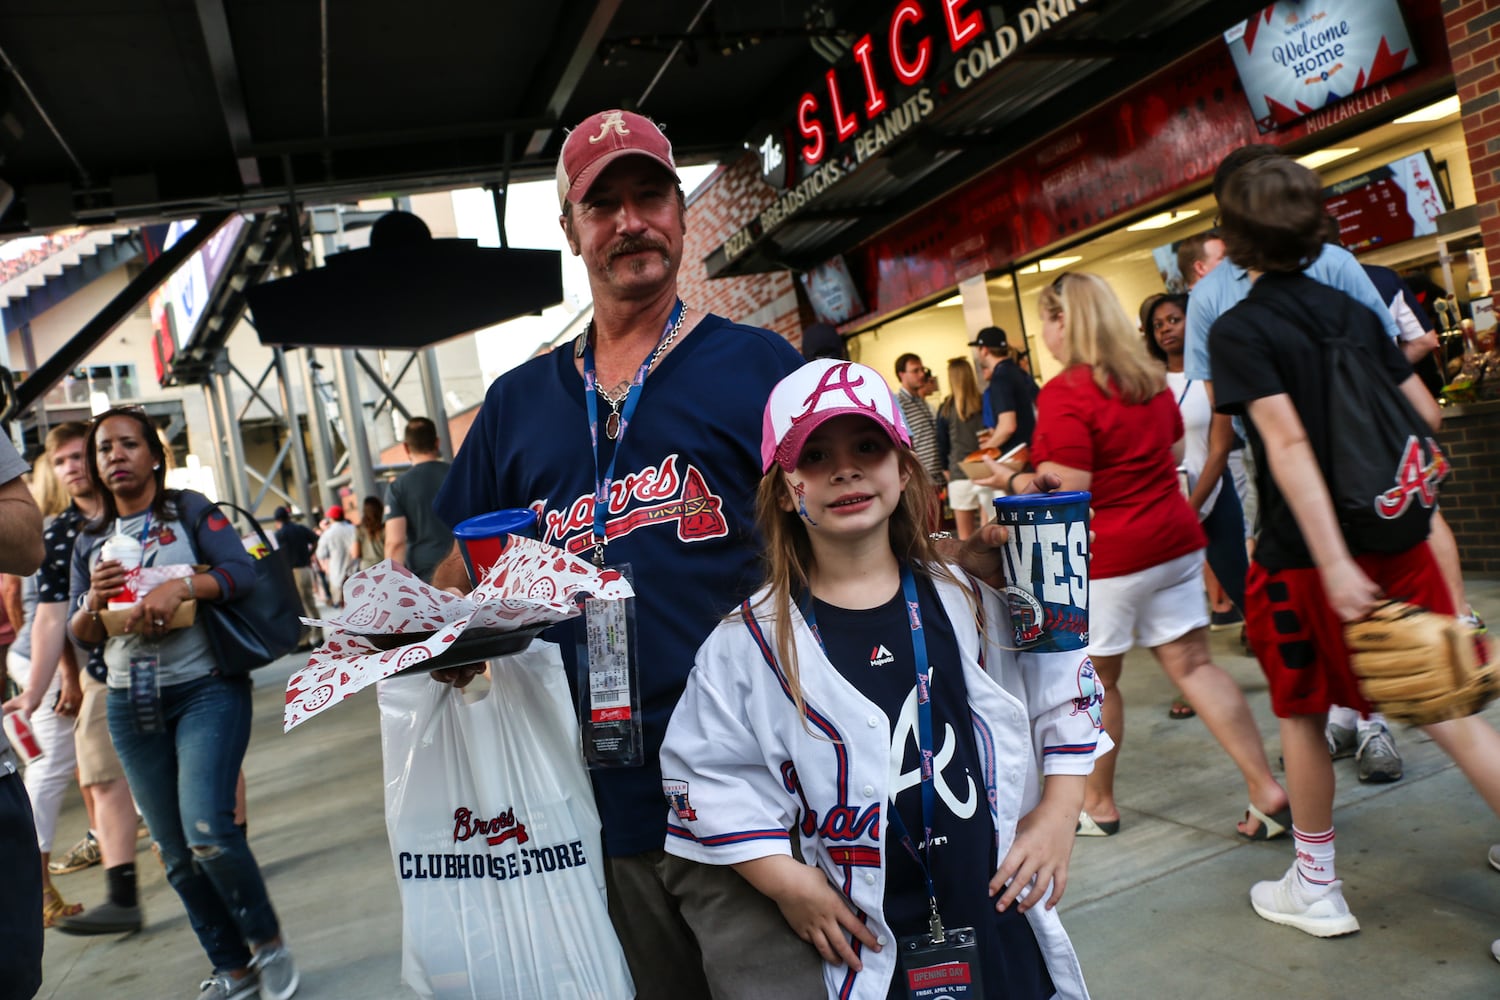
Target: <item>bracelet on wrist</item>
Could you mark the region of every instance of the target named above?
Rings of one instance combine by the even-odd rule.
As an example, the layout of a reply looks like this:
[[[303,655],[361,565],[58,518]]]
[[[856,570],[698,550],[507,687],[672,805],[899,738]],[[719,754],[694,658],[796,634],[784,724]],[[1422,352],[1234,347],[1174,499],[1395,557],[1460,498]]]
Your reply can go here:
[[[1023,472],[1018,471],[1013,473],[1007,480],[1006,491],[1009,495],[1015,493],[1015,481]]]
[[[184,577],[187,589],[187,595],[186,600],[195,600],[195,589],[194,576],[190,575],[185,578]]]

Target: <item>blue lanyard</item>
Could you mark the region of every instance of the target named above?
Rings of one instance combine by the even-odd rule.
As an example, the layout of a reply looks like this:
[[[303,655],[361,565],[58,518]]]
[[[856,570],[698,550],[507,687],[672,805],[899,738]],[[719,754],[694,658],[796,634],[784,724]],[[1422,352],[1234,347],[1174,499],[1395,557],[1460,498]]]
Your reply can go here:
[[[144,565],[144,557],[146,549],[149,544],[149,535],[152,522],[152,510],[148,508],[145,515],[144,521],[138,534],[137,539],[142,549],[142,565]],[[125,519],[121,516],[118,520],[122,521]]]
[[[889,821],[900,842],[920,868],[926,881],[932,911],[936,914],[936,892],[927,858],[931,843],[935,808],[935,787],[933,765],[933,732],[930,696],[930,667],[919,602],[913,573],[909,565],[903,565],[901,572],[902,591],[911,626],[917,697],[918,733],[921,785],[921,798],[924,832],[923,851],[919,853],[902,820],[893,798],[890,802]],[[810,594],[801,608],[803,615],[825,655],[827,651],[816,625]]]
[[[597,375],[595,369],[591,337],[586,337],[583,352],[584,381],[585,399],[588,412],[596,484],[593,515],[594,562],[597,566],[604,566],[604,547],[607,542],[607,518],[614,467],[625,438],[627,428],[637,406],[644,382],[649,372],[655,354],[679,320],[685,305],[679,297],[663,329],[656,346],[642,363],[631,383],[621,410],[614,449],[607,467],[600,473]]]
[[[1186,396],[1190,390],[1194,380],[1190,378],[1187,381],[1182,391],[1177,400],[1177,406],[1180,409]]]

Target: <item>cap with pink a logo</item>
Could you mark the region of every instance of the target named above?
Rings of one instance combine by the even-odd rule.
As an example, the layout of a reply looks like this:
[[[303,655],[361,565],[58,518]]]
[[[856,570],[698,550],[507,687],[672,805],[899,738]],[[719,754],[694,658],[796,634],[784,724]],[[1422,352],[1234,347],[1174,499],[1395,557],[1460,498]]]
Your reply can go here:
[[[563,144],[556,170],[560,206],[579,201],[607,165],[624,156],[635,155],[644,156],[662,166],[678,180],[671,144],[658,126],[648,118],[633,112],[613,109],[591,115],[570,132]]]
[[[902,413],[887,383],[875,370],[862,364],[836,359],[822,359],[810,362],[786,377],[773,389],[764,410],[761,452],[763,469],[767,471],[778,462],[787,473],[794,471],[807,439],[818,426],[832,418],[852,414],[867,417],[879,425],[897,445],[911,447],[911,438]]]

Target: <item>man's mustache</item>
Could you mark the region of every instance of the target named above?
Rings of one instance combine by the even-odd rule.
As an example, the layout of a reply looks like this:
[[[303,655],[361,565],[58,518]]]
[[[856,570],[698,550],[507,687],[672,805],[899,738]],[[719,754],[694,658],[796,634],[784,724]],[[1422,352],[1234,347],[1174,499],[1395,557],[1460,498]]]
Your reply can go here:
[[[649,251],[659,252],[663,257],[669,257],[668,247],[659,241],[647,238],[625,238],[609,252],[609,260],[612,261],[620,256]]]

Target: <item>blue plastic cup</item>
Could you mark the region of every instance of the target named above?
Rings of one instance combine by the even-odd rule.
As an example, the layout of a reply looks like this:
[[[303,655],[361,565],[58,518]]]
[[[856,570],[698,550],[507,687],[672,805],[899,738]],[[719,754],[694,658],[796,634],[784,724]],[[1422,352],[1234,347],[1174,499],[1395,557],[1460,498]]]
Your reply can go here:
[[[1011,614],[1015,648],[1033,652],[1059,652],[1083,649],[1088,645],[1089,518],[1090,492],[1058,492],[998,497],[993,501],[999,523],[1006,526],[1010,534],[1003,550],[1006,584],[1004,592]]]
[[[507,545],[507,538],[512,535],[530,538],[537,538],[537,516],[530,508],[514,508],[491,512],[466,519],[454,528],[453,532],[469,573],[471,584],[477,586],[499,560]]]

